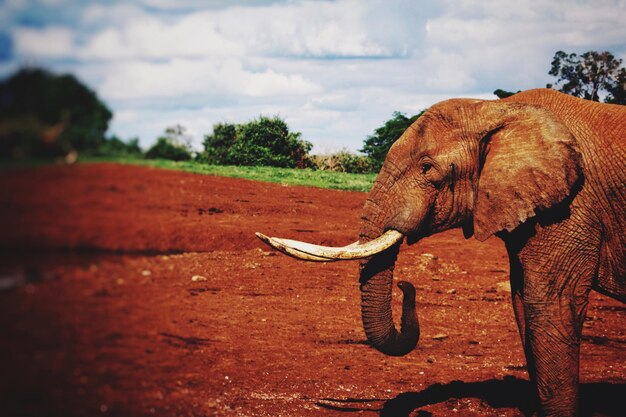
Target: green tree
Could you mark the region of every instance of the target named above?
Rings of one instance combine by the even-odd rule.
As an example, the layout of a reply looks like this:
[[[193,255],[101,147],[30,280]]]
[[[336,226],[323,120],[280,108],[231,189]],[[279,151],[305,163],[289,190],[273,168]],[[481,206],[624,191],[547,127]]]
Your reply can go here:
[[[558,78],[555,84],[547,84],[547,88],[555,88],[564,93],[594,101],[600,101],[601,93],[606,93],[606,100],[618,104],[626,104],[624,100],[624,90],[626,86],[624,82],[624,69],[621,65],[623,60],[615,58],[613,54],[607,51],[602,52],[592,51],[585,52],[579,56],[574,53],[568,54],[562,51],[557,51],[554,56],[549,74]]]
[[[247,123],[238,125],[236,129],[236,140],[228,150],[226,157],[227,163],[238,165],[261,166],[292,167],[301,168],[306,166],[308,162],[307,156],[312,147],[311,143],[301,139],[301,132],[290,132],[287,123],[277,116],[271,118],[262,116],[260,118]]]
[[[385,158],[392,144],[401,136],[404,131],[424,113],[423,111],[414,116],[408,117],[402,113],[397,111],[393,113],[393,118],[385,122],[384,125],[376,129],[373,135],[368,136],[364,142],[363,148],[359,150],[371,158],[374,170],[377,171],[381,168]]]
[[[620,68],[617,76],[615,85],[609,89],[609,94],[605,101],[608,103],[626,105],[626,68]]]
[[[226,123],[218,123],[213,126],[213,132],[210,134],[205,136],[203,143],[204,149],[203,156],[209,164],[229,164],[228,155],[229,150],[234,144],[237,138],[237,125]]]
[[[191,142],[191,136],[186,133],[186,128],[180,125],[166,127],[164,136],[159,137],[156,142],[146,153],[146,158],[151,159],[165,159],[177,161],[184,161],[192,159]]]
[[[105,156],[131,156],[138,157],[142,156],[142,151],[139,145],[139,138],[131,138],[126,142],[114,135],[113,136],[106,138],[102,144],[95,153],[96,155]]]
[[[71,150],[82,151],[92,151],[102,145],[112,114],[108,107],[100,100],[94,92],[70,74],[57,75],[40,68],[24,68],[0,83],[0,154],[6,156],[15,155],[36,156],[64,154]]]

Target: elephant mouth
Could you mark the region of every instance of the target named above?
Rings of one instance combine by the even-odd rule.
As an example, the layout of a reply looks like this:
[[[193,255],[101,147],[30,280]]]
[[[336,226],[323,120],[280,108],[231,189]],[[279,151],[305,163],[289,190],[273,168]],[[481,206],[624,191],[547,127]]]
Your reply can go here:
[[[395,230],[389,230],[377,238],[364,243],[358,241],[342,247],[336,247],[322,246],[299,241],[267,236],[261,233],[256,233],[257,237],[267,244],[287,255],[303,260],[318,262],[329,262],[341,260],[351,260],[367,258],[377,254],[400,242],[404,239],[404,234]]]

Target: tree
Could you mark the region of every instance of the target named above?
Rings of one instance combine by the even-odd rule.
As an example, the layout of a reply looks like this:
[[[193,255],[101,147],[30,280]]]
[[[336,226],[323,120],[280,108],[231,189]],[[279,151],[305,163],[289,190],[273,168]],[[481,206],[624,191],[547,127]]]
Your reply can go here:
[[[373,135],[368,136],[364,142],[364,146],[359,151],[364,153],[373,160],[373,169],[377,172],[381,168],[385,158],[391,146],[413,122],[414,122],[425,112],[423,111],[409,118],[403,113],[397,111],[393,113],[393,118],[385,122],[384,125],[376,129]]]
[[[153,159],[165,159],[177,161],[184,161],[192,159],[191,142],[191,136],[186,133],[186,128],[180,125],[166,127],[164,136],[159,137],[156,142],[146,153],[146,158]]]
[[[226,162],[230,164],[256,166],[268,166],[305,168],[308,162],[307,156],[312,147],[311,143],[301,139],[301,132],[290,132],[287,123],[277,116],[271,118],[262,116],[258,119],[244,124],[236,125],[236,139],[226,153]]]
[[[142,151],[139,145],[139,138],[131,138],[126,142],[114,135],[113,136],[106,138],[102,144],[95,153],[96,155],[107,156],[127,156],[142,157]]]
[[[237,138],[237,125],[226,123],[218,123],[213,126],[213,133],[209,135],[205,135],[205,138],[203,142],[204,150],[203,156],[209,164],[229,164],[228,155],[229,149],[233,146]]]
[[[57,75],[40,68],[23,68],[0,84],[0,154],[4,156],[18,155],[29,156],[40,156],[64,154],[71,150],[86,151],[97,149],[103,142],[112,114],[108,107],[98,98],[96,94],[71,74]]]
[[[626,104],[624,100],[625,79],[624,68],[620,68],[623,60],[615,58],[609,51],[600,52],[589,51],[579,55],[572,53],[568,54],[562,51],[557,51],[554,56],[549,74],[558,78],[556,84],[547,84],[548,88],[555,88],[564,93],[594,101],[599,101],[603,91],[608,101],[618,104]]]
[[[165,129],[165,137],[172,143],[178,146],[182,147],[186,149],[190,152],[192,151],[192,136],[187,133],[187,129],[183,126],[179,124],[175,124],[177,125],[170,126]]]
[[[626,68],[621,68],[618,73],[616,81],[615,86],[609,89],[609,94],[605,101],[608,103],[626,105]]]

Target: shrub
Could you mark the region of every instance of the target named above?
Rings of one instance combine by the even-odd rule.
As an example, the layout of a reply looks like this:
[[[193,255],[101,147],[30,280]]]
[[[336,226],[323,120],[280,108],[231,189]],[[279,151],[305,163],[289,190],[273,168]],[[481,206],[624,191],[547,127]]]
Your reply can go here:
[[[169,137],[159,137],[156,142],[146,153],[146,158],[151,159],[166,159],[176,161],[185,161],[191,159],[191,154],[185,146],[181,144],[175,143]]]
[[[166,159],[176,161],[184,161],[192,159],[191,140],[191,136],[186,133],[186,128],[178,124],[176,125],[167,127],[165,130],[164,135],[158,138],[156,143],[146,152],[146,158],[153,159]]]
[[[203,157],[210,163],[255,166],[269,166],[295,168],[303,168],[309,165],[308,152],[312,149],[312,144],[301,139],[301,132],[290,132],[286,122],[276,116],[271,118],[263,116],[247,123],[237,125],[223,124],[215,124],[213,134],[205,136],[204,145],[205,149]]]
[[[237,125],[226,123],[218,123],[213,126],[213,133],[209,135],[205,135],[205,138],[203,142],[204,150],[199,159],[214,165],[228,164],[228,152],[235,142],[237,138]]]
[[[346,150],[342,150],[336,153],[315,155],[310,157],[313,168],[327,171],[353,173],[366,173],[373,172],[373,161],[366,156],[353,154]]]
[[[116,136],[112,136],[105,139],[103,143],[93,154],[99,156],[142,156],[142,151],[138,143],[139,142],[137,138],[133,138],[126,142],[125,142]]]

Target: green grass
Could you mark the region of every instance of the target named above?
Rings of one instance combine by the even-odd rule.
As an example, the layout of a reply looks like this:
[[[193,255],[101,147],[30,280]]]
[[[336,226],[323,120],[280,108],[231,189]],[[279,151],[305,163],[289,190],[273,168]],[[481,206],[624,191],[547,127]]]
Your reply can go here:
[[[247,179],[293,185],[311,186],[315,187],[345,190],[361,191],[368,192],[377,174],[353,174],[325,171],[316,171],[309,169],[297,169],[265,167],[231,166],[220,166],[190,161],[178,162],[167,160],[154,160],[134,158],[114,157],[79,157],[79,163],[111,162],[155,167],[199,174],[204,174]]]

